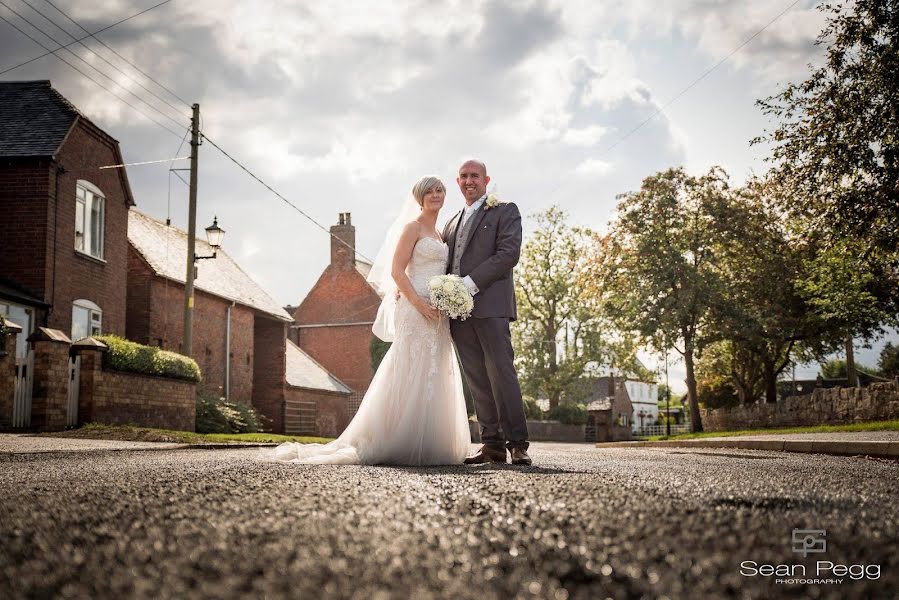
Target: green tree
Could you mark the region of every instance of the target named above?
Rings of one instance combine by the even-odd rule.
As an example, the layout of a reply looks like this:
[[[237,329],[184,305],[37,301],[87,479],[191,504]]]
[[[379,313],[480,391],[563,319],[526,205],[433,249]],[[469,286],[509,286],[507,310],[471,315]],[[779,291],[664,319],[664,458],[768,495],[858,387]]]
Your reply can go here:
[[[370,342],[370,355],[372,370],[376,372],[380,365],[380,364],[391,346],[391,342],[386,342],[373,335]]]
[[[515,271],[518,318],[512,328],[516,354],[516,363],[524,393],[536,397],[544,393],[548,397],[551,409],[559,405],[561,399],[578,401],[589,393],[584,377],[590,365],[601,362],[603,355],[599,310],[592,298],[584,293],[583,279],[586,251],[592,239],[592,231],[569,227],[566,213],[557,207],[552,207],[536,216],[537,228],[530,240],[523,247],[520,262]]]
[[[824,352],[816,341],[819,336],[819,323],[810,318],[808,299],[802,292],[809,247],[789,232],[777,206],[779,187],[771,181],[756,178],[733,192],[719,207],[726,212],[715,220],[723,227],[719,237],[719,267],[723,284],[723,298],[714,310],[723,341],[715,358],[728,377],[741,402],[755,401],[762,390],[768,402],[777,402],[777,378],[790,363],[795,345],[803,341],[809,351],[817,349],[819,354]]]
[[[846,379],[848,375],[848,370],[847,361],[843,359],[831,359],[820,365],[820,376],[826,379]],[[857,364],[856,369],[860,372],[870,375],[878,375],[878,370],[861,364]]]
[[[717,338],[718,333],[712,321],[714,308],[721,302],[722,284],[717,262],[719,219],[727,213],[720,208],[730,192],[726,176],[721,169],[713,168],[705,175],[693,178],[682,169],[671,169],[645,178],[639,191],[623,194],[609,234],[599,239],[592,261],[591,289],[618,329],[635,334],[640,342],[664,353],[672,347],[684,358],[691,420],[694,431],[703,430],[698,405],[695,371],[695,359],[702,349]]]
[[[881,375],[885,377],[899,377],[899,346],[894,346],[891,342],[887,342],[881,352],[878,365]]]
[[[754,141],[773,142],[773,176],[791,192],[784,206],[792,217],[804,221],[811,231],[825,232],[836,240],[850,235],[862,240],[866,251],[876,247],[892,254],[899,243],[899,118],[897,88],[899,71],[899,0],[858,0],[845,4],[823,3],[819,9],[828,14],[827,23],[817,42],[827,47],[825,63],[813,70],[806,81],[789,85],[779,94],[758,102],[764,112],[779,121],[779,127]]]

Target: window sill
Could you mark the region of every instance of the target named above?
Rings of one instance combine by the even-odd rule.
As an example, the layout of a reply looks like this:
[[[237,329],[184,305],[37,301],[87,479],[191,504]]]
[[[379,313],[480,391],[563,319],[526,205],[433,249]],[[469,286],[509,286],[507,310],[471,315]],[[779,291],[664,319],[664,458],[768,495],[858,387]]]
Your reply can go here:
[[[95,257],[89,254],[74,248],[75,255],[80,257],[103,265],[107,265],[107,261],[104,259]]]

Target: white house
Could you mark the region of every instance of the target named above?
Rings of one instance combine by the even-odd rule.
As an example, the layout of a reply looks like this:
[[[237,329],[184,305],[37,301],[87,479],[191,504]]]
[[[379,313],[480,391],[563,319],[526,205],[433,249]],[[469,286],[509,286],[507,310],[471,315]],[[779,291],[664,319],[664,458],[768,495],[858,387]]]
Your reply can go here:
[[[646,426],[655,424],[659,415],[658,404],[658,384],[629,380],[625,382],[625,388],[633,406],[632,430],[637,431],[642,425]]]

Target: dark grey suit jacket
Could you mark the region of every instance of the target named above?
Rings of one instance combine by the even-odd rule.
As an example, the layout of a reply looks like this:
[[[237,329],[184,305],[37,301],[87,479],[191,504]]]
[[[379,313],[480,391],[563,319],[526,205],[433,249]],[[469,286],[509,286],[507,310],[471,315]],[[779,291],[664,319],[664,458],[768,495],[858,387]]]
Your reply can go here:
[[[480,318],[501,317],[517,320],[517,312],[513,280],[513,270],[519,259],[522,241],[521,215],[515,203],[502,203],[488,210],[485,204],[480,208],[469,232],[469,241],[461,258],[460,273],[462,277],[470,276],[479,290],[474,299],[473,317]],[[449,258],[447,273],[451,271],[454,258],[456,233],[461,221],[462,210],[447,222],[442,235],[449,248]]]

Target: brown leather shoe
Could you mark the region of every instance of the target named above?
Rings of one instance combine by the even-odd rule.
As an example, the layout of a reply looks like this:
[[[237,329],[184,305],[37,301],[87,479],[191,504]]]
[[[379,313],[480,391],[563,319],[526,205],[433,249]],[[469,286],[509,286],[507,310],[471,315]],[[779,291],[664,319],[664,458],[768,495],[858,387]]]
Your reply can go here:
[[[482,446],[478,453],[471,457],[469,457],[464,460],[464,464],[474,464],[497,463],[506,463],[507,460],[505,448],[501,451],[484,446]]]
[[[532,459],[528,455],[524,449],[518,448],[512,448],[511,451],[511,460],[512,464],[519,465],[532,465]]]

